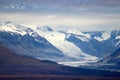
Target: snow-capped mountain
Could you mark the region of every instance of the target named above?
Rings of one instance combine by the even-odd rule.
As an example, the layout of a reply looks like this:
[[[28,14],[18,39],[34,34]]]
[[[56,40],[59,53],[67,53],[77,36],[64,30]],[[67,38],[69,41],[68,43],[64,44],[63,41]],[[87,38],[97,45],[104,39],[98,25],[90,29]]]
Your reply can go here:
[[[40,27],[36,27],[35,29],[29,28],[25,26],[19,25],[14,25],[10,22],[9,21],[0,26],[0,41],[9,48],[16,52],[17,54],[30,56],[34,57],[38,59],[45,59],[55,61],[66,61],[87,60],[97,60],[97,57],[93,56],[90,55],[82,52],[81,49],[76,46],[72,43],[66,40],[66,35],[67,34],[56,31],[55,31],[48,26]]]
[[[1,31],[6,32],[11,32],[22,35],[28,34],[33,35],[31,34],[35,32],[31,29],[24,26],[18,25],[14,26],[10,21],[6,21],[8,22],[5,22],[5,24],[2,24],[0,28]]]
[[[29,28],[23,27],[25,26],[16,25],[16,26],[9,22],[7,22],[1,26],[0,27],[0,42],[12,50],[16,53],[22,55],[32,56],[32,57],[40,59],[46,59],[54,61],[57,60],[55,61],[59,61],[63,60],[63,57],[65,60],[65,56],[64,56],[61,51],[56,48],[44,38],[39,35],[31,29]]]
[[[109,32],[103,31],[89,32],[85,32],[75,31],[77,32],[73,31],[69,31],[71,32],[67,33],[67,35],[66,39],[71,42],[73,43],[78,47],[85,53],[99,57],[103,57],[113,52],[120,47],[120,40],[119,35],[120,37],[120,31],[113,31]]]
[[[25,25],[14,25],[10,22],[9,21],[0,25],[0,41],[9,48],[21,55],[25,55],[34,57],[38,59],[45,59],[55,61],[57,62],[62,61],[82,61],[86,62],[91,61],[95,61],[99,59],[97,58],[101,58],[116,50],[116,49],[120,47],[120,31],[114,31],[108,32],[104,31],[88,32],[81,32],[78,30],[59,31],[57,31],[48,26],[34,26],[30,27]]]

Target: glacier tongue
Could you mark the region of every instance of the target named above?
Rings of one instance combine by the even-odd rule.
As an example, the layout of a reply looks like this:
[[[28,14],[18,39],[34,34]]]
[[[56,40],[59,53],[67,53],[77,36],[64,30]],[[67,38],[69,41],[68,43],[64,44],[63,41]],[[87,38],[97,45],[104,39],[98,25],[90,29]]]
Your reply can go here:
[[[44,37],[53,45],[64,53],[65,56],[66,54],[66,56],[75,58],[79,60],[97,60],[97,57],[96,57],[83,53],[80,48],[79,48],[74,44],[73,43],[68,41],[65,39],[67,35],[64,33],[63,33],[56,31],[45,31],[41,29],[36,28],[36,30],[35,30],[39,35]]]

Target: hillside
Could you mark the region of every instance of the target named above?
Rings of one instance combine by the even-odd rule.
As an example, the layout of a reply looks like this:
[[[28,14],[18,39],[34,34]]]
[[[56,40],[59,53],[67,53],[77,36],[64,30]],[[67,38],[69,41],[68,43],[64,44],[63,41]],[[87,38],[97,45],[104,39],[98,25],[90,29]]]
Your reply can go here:
[[[120,48],[118,49],[114,52],[101,60],[97,63],[99,65],[98,68],[106,70],[116,71],[120,72]]]
[[[57,64],[49,61],[48,62],[46,61],[42,61],[28,57],[15,54],[5,47],[1,45],[0,46],[0,64],[5,66],[6,65],[17,65],[30,66],[43,66],[52,65],[50,64],[55,65]]]

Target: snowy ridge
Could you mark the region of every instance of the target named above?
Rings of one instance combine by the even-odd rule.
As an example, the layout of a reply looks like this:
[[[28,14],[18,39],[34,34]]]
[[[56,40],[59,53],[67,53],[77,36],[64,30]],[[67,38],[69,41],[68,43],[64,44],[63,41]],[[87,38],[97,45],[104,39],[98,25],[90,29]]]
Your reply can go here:
[[[1,25],[0,28],[1,31],[10,32],[18,33],[19,34],[23,35],[27,34],[26,30],[29,29],[23,26],[18,25],[16,26],[14,25],[10,22],[6,22],[6,23]]]
[[[67,38],[71,35],[69,34],[74,34],[76,38],[80,39],[80,40],[88,42],[89,41],[91,37],[90,34],[84,34],[81,32],[77,30],[73,29],[74,30],[68,30],[67,33],[68,34],[66,38]]]
[[[0,31],[1,31],[5,32],[3,31],[7,32],[11,32],[22,35],[22,36],[28,34],[34,37],[35,36],[37,36],[37,33],[32,30],[31,28],[21,25],[14,25],[10,22],[9,21],[7,22],[6,23],[1,25],[0,27]]]
[[[111,36],[109,33],[105,32],[103,32],[101,36],[101,37],[96,36],[93,38],[99,41],[104,41],[110,38]]]
[[[18,31],[18,29],[10,22],[6,22],[6,23],[0,26],[0,30],[2,31],[11,32],[18,33],[22,35],[24,35],[26,33],[22,31],[23,32]]]

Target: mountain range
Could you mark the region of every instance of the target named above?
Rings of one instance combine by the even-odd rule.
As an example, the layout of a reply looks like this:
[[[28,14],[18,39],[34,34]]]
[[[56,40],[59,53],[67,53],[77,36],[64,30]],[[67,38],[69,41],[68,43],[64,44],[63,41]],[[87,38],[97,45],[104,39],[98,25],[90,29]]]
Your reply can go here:
[[[91,31],[86,32],[82,32],[77,30],[59,31],[53,29],[49,26],[34,26],[30,27],[25,25],[17,25],[13,24],[9,21],[8,21],[5,23],[0,25],[0,42],[5,46],[16,53],[20,55],[24,55],[30,57],[31,57],[42,60],[49,60],[57,62],[61,62],[80,61],[97,61],[102,58],[108,55],[113,52],[120,47],[120,31],[114,30],[116,31],[108,31],[110,32],[102,31],[97,31],[89,32]]]

